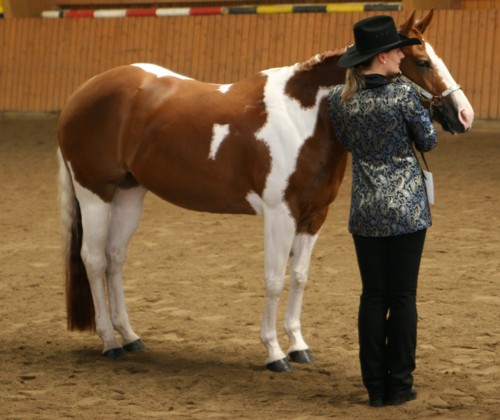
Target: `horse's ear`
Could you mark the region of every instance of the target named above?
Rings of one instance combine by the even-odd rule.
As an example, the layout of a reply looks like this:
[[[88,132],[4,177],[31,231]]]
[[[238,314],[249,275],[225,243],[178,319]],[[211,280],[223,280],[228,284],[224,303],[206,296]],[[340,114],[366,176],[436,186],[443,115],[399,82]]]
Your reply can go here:
[[[429,13],[420,21],[419,20],[416,24],[416,26],[419,31],[419,32],[423,34],[429,24],[432,19],[433,15],[433,9],[430,9]]]
[[[400,33],[404,35],[408,35],[411,29],[413,28],[415,20],[415,11],[414,11],[408,20],[401,25]]]

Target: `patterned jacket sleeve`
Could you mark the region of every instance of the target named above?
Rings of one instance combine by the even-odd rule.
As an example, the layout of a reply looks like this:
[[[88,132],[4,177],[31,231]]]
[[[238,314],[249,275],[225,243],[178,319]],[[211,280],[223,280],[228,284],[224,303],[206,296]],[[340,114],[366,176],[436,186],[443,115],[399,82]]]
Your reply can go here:
[[[336,85],[331,91],[328,98],[328,107],[330,118],[335,131],[336,136],[340,142],[347,151],[351,152],[350,139],[344,133],[349,131],[347,125],[347,120],[341,117],[341,115],[344,111],[341,106],[341,93],[344,85]]]
[[[429,151],[435,147],[437,143],[437,135],[431,120],[429,113],[422,105],[415,89],[407,85],[408,93],[407,97],[408,101],[404,110],[403,117],[407,126],[410,137],[414,143],[417,150],[423,152]]]

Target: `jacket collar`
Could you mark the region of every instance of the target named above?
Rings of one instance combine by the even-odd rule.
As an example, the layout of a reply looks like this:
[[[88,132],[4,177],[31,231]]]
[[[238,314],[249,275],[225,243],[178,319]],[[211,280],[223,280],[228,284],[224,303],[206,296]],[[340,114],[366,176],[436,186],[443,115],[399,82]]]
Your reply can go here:
[[[372,74],[368,74],[364,75],[365,85],[365,89],[371,89],[376,88],[390,83],[387,80],[383,75],[374,73]]]

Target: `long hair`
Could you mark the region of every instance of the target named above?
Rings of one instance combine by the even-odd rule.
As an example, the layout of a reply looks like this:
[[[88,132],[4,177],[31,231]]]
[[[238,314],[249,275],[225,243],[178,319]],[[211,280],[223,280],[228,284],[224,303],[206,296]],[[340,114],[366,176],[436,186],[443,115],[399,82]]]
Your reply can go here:
[[[365,86],[363,75],[363,71],[370,67],[375,57],[373,57],[359,64],[354,67],[347,68],[346,72],[346,76],[345,85],[341,93],[341,98],[343,102],[349,102],[353,98],[354,94]]]

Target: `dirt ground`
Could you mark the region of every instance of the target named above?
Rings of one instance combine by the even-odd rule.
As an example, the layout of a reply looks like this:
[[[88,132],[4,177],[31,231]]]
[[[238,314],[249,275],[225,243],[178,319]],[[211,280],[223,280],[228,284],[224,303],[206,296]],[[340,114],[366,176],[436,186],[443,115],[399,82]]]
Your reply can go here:
[[[436,204],[432,209],[434,225],[428,232],[419,285],[419,337],[415,378],[419,399],[399,407],[370,409],[359,374],[356,322],[360,283],[347,221],[351,174],[349,169],[340,193],[329,214],[313,256],[303,310],[303,331],[317,362],[310,365],[294,365],[293,373],[275,374],[263,368],[266,353],[258,338],[264,301],[263,278],[263,229],[260,217],[212,215],[183,211],[148,194],[141,226],[133,239],[125,271],[127,302],[132,323],[146,345],[145,351],[132,354],[124,361],[111,361],[100,356],[101,344],[96,335],[66,331],[56,174],[55,141],[56,116],[31,118],[5,115],[0,120],[0,354],[0,419],[186,418],[191,419],[301,419],[324,418],[353,419],[497,419],[500,412],[500,122],[477,122],[471,133],[459,137],[441,132],[437,149],[427,156],[436,182]],[[279,325],[283,323],[285,295],[281,305]],[[283,333],[281,341],[285,351],[288,344]]]

